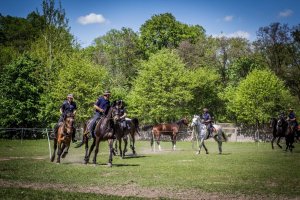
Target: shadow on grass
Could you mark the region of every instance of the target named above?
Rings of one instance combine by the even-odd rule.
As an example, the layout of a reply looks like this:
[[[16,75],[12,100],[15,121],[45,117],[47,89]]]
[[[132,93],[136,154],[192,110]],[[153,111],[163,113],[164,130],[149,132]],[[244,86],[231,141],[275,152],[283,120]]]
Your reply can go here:
[[[147,157],[149,156],[141,155],[136,155],[130,154],[132,155],[128,154],[130,155],[126,155],[124,159],[129,159],[142,158]]]

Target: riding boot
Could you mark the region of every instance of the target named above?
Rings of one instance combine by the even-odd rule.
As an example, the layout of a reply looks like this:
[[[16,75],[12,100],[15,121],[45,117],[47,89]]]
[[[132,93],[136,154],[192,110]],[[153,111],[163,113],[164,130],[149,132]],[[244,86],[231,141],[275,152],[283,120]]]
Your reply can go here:
[[[59,126],[58,122],[54,127],[53,132],[50,136],[50,138],[54,139],[55,138],[56,138]]]

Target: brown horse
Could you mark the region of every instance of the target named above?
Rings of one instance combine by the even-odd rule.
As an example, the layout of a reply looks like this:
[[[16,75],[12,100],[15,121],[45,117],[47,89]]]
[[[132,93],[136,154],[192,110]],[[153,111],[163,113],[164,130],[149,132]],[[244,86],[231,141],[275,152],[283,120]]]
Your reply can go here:
[[[171,137],[172,145],[172,149],[175,150],[176,148],[176,143],[177,135],[181,126],[184,125],[188,126],[188,121],[186,118],[182,118],[182,119],[178,121],[175,123],[163,123],[153,126],[152,131],[151,146],[153,151],[153,146],[154,140],[156,140],[159,148],[159,150],[161,150],[160,143],[160,139],[161,135],[168,135]]]
[[[51,162],[53,162],[55,158],[55,153],[58,146],[57,157],[57,163],[60,163],[60,158],[64,158],[68,152],[69,146],[70,148],[70,143],[72,139],[72,134],[74,130],[73,128],[74,120],[74,114],[70,113],[66,115],[63,122],[59,124],[59,128],[58,128],[56,137],[54,139],[54,151],[51,158]]]
[[[135,134],[138,133],[139,135],[139,122],[137,118],[133,118],[131,119],[126,119],[126,121],[120,121],[116,123],[115,124],[115,128],[117,139],[116,137],[117,140],[115,144],[115,152],[118,148],[118,142],[119,144],[119,149],[120,155],[123,159],[125,156],[126,151],[127,153],[128,138],[128,134],[130,138],[130,147],[132,150],[133,155],[136,155],[135,146]],[[122,141],[123,139],[124,143],[124,148],[122,151],[122,145],[121,147]]]
[[[85,155],[84,162],[86,165],[89,161],[90,155],[96,146],[93,159],[93,164],[97,165],[96,164],[96,161],[97,155],[99,151],[99,145],[100,141],[108,141],[109,147],[109,157],[108,166],[110,167],[112,166],[113,146],[113,142],[114,138],[113,135],[114,121],[119,118],[117,110],[114,103],[109,109],[107,114],[100,119],[97,123],[95,129],[95,137],[93,137],[93,142],[90,148],[90,150],[88,145],[89,135],[89,126],[88,128],[89,121],[85,124],[83,137],[82,142],[75,147],[76,148],[81,147],[84,143],[85,145]]]

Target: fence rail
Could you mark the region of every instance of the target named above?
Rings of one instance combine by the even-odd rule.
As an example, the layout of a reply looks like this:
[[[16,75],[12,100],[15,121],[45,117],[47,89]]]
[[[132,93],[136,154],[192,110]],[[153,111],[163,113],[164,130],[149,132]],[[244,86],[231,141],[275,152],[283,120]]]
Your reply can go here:
[[[254,127],[248,127],[228,125],[228,124],[224,125],[220,124],[223,128],[223,130],[227,135],[230,141],[234,142],[253,141],[264,141],[264,142],[272,140],[272,134],[270,129],[267,126],[258,128]],[[53,132],[53,128],[0,128],[0,138],[9,139],[40,139],[45,138]],[[182,127],[179,132],[177,136],[177,141],[190,141],[192,138],[192,130],[186,127]],[[153,137],[151,132],[152,128],[153,127],[149,126],[145,130],[142,125],[141,128],[140,135],[137,135],[137,140],[149,140]],[[82,138],[83,130],[82,128],[76,128],[76,138],[77,140]],[[161,141],[170,141],[170,136],[161,135]]]

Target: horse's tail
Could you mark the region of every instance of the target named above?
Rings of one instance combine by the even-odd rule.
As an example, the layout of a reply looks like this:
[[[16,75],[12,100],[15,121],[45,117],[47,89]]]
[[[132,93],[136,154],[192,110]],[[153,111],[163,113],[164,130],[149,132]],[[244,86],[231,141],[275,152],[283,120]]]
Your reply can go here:
[[[222,137],[223,137],[225,142],[229,141],[228,140],[228,138],[227,134],[224,134],[226,133],[222,130],[221,129],[222,133]]]
[[[134,124],[136,131],[137,132],[139,136],[141,136],[140,133],[139,120],[137,118],[133,118],[132,121],[133,125]]]

